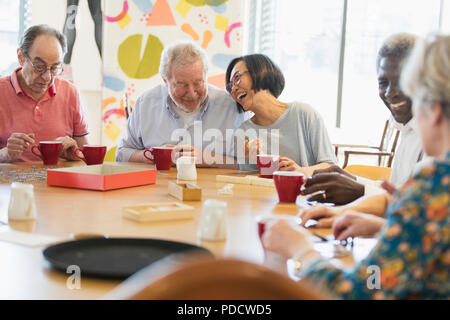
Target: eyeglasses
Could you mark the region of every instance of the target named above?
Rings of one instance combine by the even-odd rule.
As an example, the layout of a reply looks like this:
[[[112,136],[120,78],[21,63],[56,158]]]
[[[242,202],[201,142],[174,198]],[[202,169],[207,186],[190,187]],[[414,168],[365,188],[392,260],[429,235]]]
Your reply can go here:
[[[233,87],[240,84],[242,75],[249,72],[250,71],[237,71],[234,75],[232,79],[226,84],[226,89],[230,94],[232,91]]]
[[[186,83],[174,83],[174,88],[179,92],[186,91],[191,85],[191,84]],[[193,83],[192,84],[192,87],[196,90],[202,89],[204,86],[204,80],[200,80],[202,81],[196,81]]]
[[[47,72],[47,70],[49,70],[52,76],[56,76],[62,73],[63,69],[62,65],[61,63],[47,67],[46,63],[42,65],[42,64],[37,65],[33,63],[30,57],[26,54],[25,55],[25,56],[30,62],[33,68],[34,72],[40,75],[41,75]]]

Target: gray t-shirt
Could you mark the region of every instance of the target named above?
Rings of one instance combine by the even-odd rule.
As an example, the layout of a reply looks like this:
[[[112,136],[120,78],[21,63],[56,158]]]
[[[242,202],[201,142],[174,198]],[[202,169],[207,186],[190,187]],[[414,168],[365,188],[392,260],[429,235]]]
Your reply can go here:
[[[241,170],[257,170],[256,164],[249,163],[249,160],[245,158],[243,154],[244,146],[243,144],[245,139],[251,140],[257,138],[261,139],[263,143],[263,149],[262,153],[277,155],[290,158],[302,167],[312,166],[322,162],[337,163],[327,131],[322,118],[313,108],[306,104],[296,102],[292,102],[287,104],[285,113],[274,123],[270,126],[260,126],[253,123],[251,119],[244,122],[235,133],[233,149]]]

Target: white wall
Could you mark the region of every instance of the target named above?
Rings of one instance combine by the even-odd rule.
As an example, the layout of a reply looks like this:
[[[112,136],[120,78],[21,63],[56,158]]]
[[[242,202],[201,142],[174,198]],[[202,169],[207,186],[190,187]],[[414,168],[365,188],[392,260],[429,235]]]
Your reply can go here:
[[[86,0],[79,0],[79,8],[76,20],[77,37],[74,45],[71,63],[74,83],[80,91],[82,102],[87,116],[90,134],[89,139],[90,143],[99,144],[101,143],[102,122],[101,117],[101,105],[102,99],[101,95],[102,81],[102,63],[95,43],[94,32],[94,26]],[[47,24],[62,31],[66,13],[66,0],[33,0],[32,5],[32,24]]]

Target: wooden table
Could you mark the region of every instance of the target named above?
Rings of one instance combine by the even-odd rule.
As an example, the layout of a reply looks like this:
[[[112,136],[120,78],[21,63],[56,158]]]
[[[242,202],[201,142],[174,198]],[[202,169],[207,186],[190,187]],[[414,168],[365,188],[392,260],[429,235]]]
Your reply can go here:
[[[255,219],[260,214],[280,214],[297,215],[304,200],[300,196],[295,204],[279,204],[275,188],[234,184],[233,196],[217,194],[218,190],[228,183],[216,182],[216,174],[237,175],[245,175],[245,173],[234,170],[203,168],[197,169],[198,177],[196,184],[203,189],[202,200],[215,198],[227,202],[227,223],[228,235],[226,241],[202,241],[197,238],[197,229],[201,215],[202,201],[184,203],[195,207],[195,219],[165,222],[138,223],[122,217],[122,207],[144,204],[151,202],[179,201],[168,195],[168,181],[176,181],[176,169],[172,168],[169,172],[157,172],[157,184],[103,192],[47,186],[45,182],[34,183],[37,212],[37,220],[24,222],[10,221],[10,226],[0,226],[0,228],[11,228],[16,230],[69,239],[72,235],[89,233],[117,237],[155,238],[186,242],[206,247],[217,256],[238,258],[255,263],[264,263],[264,253],[258,237]],[[0,299],[94,299],[99,298],[118,285],[120,281],[101,280],[85,277],[81,279],[81,289],[68,289],[66,284],[70,275],[53,270],[42,254],[43,248],[33,248],[7,242],[0,241]],[[0,185],[0,221],[7,221],[7,211],[11,185]],[[357,261],[368,253],[368,248],[355,246],[354,257]],[[354,263],[353,257],[343,258],[345,264],[350,265]],[[66,162],[64,166],[85,165],[80,162]],[[329,234],[330,230],[315,230],[323,235]]]

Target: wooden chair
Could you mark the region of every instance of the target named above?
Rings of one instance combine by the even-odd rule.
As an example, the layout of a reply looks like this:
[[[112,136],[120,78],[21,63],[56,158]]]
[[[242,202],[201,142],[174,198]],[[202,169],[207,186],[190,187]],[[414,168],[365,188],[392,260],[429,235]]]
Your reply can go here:
[[[138,276],[127,281],[111,295],[105,299],[160,300],[239,300],[243,299],[260,300],[273,300],[277,299],[290,300],[303,300],[330,299],[331,296],[326,295],[305,283],[293,281],[288,277],[260,265],[233,259],[201,259],[194,262],[190,262],[155,278],[152,265],[146,270],[140,272]],[[161,263],[156,267],[161,269]]]
[[[391,168],[389,167],[370,166],[366,165],[351,165],[344,168],[350,173],[355,175],[373,180],[389,180],[391,173]]]
[[[349,160],[349,155],[355,155],[378,156],[378,166],[382,166],[391,167],[393,158],[395,153],[400,132],[400,131],[392,125],[394,120],[388,119],[385,124],[383,131],[382,137],[379,146],[360,145],[344,144],[334,144],[335,150],[335,155],[338,156],[339,148],[345,148],[358,149],[356,150],[344,150],[345,159],[344,161],[343,168],[346,168]],[[383,157],[386,160],[383,164]]]

